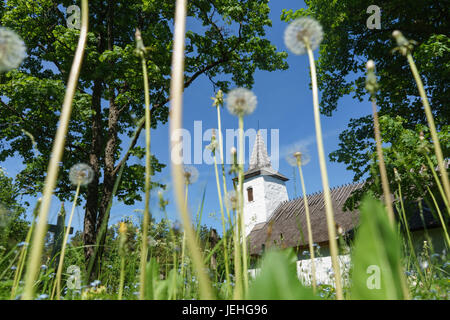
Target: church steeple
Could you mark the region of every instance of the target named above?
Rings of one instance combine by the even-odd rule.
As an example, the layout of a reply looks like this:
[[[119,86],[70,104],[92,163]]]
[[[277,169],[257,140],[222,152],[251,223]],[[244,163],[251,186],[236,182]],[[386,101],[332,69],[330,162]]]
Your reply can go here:
[[[258,130],[250,159],[248,170],[244,174],[244,215],[245,235],[248,235],[255,225],[261,223],[266,222],[277,207],[284,201],[288,201],[288,196],[285,182],[289,179],[284,176],[273,169],[260,129]]]
[[[255,169],[259,169],[268,168],[272,169],[270,159],[268,155],[267,150],[262,137],[260,132],[262,131],[258,130],[255,141],[249,164],[249,170]]]

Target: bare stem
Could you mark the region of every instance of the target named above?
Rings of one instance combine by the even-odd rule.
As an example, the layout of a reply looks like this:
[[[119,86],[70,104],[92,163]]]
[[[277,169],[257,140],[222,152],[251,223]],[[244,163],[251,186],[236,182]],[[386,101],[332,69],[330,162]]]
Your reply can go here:
[[[41,204],[38,221],[32,243],[31,253],[28,261],[23,298],[23,300],[31,300],[34,295],[34,284],[38,275],[45,236],[47,229],[48,212],[51,205],[51,200],[57,180],[59,170],[59,166],[64,150],[65,141],[72,110],[72,104],[76,89],[83,59],[84,52],[86,44],[88,28],[88,0],[82,0],[81,30],[77,48],[69,77],[66,93],[64,100],[56,136],[54,142],[46,177],[44,185],[42,205]]]
[[[315,260],[315,254],[313,244],[313,240],[312,229],[311,225],[309,208],[304,179],[301,164],[298,164],[298,167],[301,183],[303,195],[303,199],[305,207],[306,220],[307,224],[308,236],[309,247],[311,262],[312,282],[314,294],[316,291],[316,283]]]
[[[146,156],[145,179],[145,205],[143,221],[141,253],[140,268],[140,299],[143,300],[145,295],[145,276],[148,251],[148,231],[150,220],[150,211],[149,207],[151,183],[151,176],[152,172],[151,163],[151,119],[150,104],[149,89],[147,65],[145,57],[143,52],[141,52],[141,59],[143,72],[145,104],[145,118],[146,140]]]
[[[171,115],[170,126],[171,150],[175,150],[175,148],[181,144],[181,137],[177,134],[182,125],[182,103],[183,105],[182,96],[184,88],[184,48],[185,34],[186,12],[186,0],[177,0],[176,7],[174,41],[174,48],[172,58],[172,72],[170,92],[171,102]],[[183,188],[184,180],[183,169],[180,161],[174,161],[172,154],[171,161],[171,166],[175,197],[178,208],[186,234],[186,240],[193,262],[195,271],[199,280],[200,295],[201,299],[213,299],[210,281],[205,270],[205,268],[191,223],[191,219],[189,211],[185,208],[183,198]]]
[[[380,128],[377,109],[375,97],[372,96],[371,100],[372,102],[373,119],[374,123],[374,129],[376,145],[377,152],[378,162],[382,184],[382,187],[384,196],[384,200],[388,213],[389,220],[392,227],[395,221],[393,208],[392,205],[392,199],[387,176],[382,147],[381,140]]]
[[[78,199],[81,185],[82,184],[78,183],[70,215],[68,223],[64,237],[60,254],[57,272],[56,274],[55,283],[52,290],[51,299],[53,299],[56,289],[56,299],[59,300],[61,291],[61,279],[62,273],[65,254],[68,239],[73,218],[74,213]]]
[[[325,158],[321,126],[318,93],[317,80],[315,64],[313,53],[309,44],[306,44],[310,65],[313,96],[314,112],[316,135],[322,182],[327,221],[329,239],[329,243],[333,269],[335,274],[336,292],[336,296],[338,300],[342,300],[343,296],[340,269],[338,258],[338,248],[336,238],[335,222],[334,217],[330,192]]]
[[[239,174],[238,178],[239,186],[239,211],[240,227],[240,231],[242,235],[242,257],[243,269],[244,291],[244,296],[248,291],[248,284],[249,280],[248,277],[247,254],[247,244],[245,231],[244,216],[243,207],[244,209],[244,195],[243,191],[244,169],[244,138],[243,133],[244,129],[243,116],[239,116]]]

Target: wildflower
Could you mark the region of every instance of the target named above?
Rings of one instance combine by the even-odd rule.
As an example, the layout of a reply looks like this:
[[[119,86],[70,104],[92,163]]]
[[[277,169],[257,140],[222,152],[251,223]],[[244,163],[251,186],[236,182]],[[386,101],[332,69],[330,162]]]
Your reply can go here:
[[[184,166],[184,172],[185,182],[187,185],[195,183],[198,179],[199,173],[197,169],[193,166]]]
[[[227,201],[227,206],[233,210],[236,210],[237,206],[237,195],[235,190],[234,190],[227,192],[226,203]]]
[[[151,247],[155,247],[158,243],[152,236],[149,236],[148,241],[149,246]]]
[[[41,265],[41,269],[43,270],[47,270],[49,268],[45,265]]]
[[[222,90],[219,90],[216,95],[217,96],[210,98],[214,101],[212,105],[212,106],[217,107],[221,106],[223,107],[224,100],[223,99],[223,94]]]
[[[124,222],[120,222],[119,229],[119,233],[121,234],[125,234],[127,231],[127,224]]]
[[[429,262],[425,260],[423,261],[422,261],[420,265],[422,269],[427,269],[429,265],[428,263]]]
[[[295,20],[287,27],[285,31],[284,38],[285,44],[292,53],[299,55],[305,54],[308,46],[313,50],[317,49],[322,41],[323,37],[323,32],[322,27],[318,21],[312,18],[308,17],[303,17]]]
[[[90,286],[92,287],[96,287],[100,285],[101,283],[101,281],[99,280],[93,280],[95,281],[91,282]]]
[[[16,270],[18,268],[16,266],[12,266],[11,269],[12,270]]]
[[[42,294],[38,296],[37,300],[44,300],[49,298],[49,295],[47,294]]]
[[[305,250],[305,251],[302,252],[302,255],[309,255],[310,253],[310,252]]]
[[[94,173],[91,167],[88,165],[84,163],[80,163],[75,165],[70,169],[69,176],[69,178],[72,184],[78,186],[78,185],[83,186],[87,185],[88,184],[92,181],[94,177]]]
[[[257,98],[252,91],[245,88],[237,88],[232,90],[228,93],[227,100],[227,107],[230,113],[239,117],[251,114],[255,110],[257,102]]]
[[[0,72],[5,72],[9,71],[18,67],[26,57],[26,47],[23,41],[17,33],[9,29],[4,27],[0,27]]]

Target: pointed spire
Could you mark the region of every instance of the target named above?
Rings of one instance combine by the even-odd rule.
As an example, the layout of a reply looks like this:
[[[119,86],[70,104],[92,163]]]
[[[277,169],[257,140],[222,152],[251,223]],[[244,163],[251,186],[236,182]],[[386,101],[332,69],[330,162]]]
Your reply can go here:
[[[249,167],[250,171],[252,169],[272,168],[270,158],[269,158],[265,144],[261,134],[261,130],[258,130],[250,161]]]

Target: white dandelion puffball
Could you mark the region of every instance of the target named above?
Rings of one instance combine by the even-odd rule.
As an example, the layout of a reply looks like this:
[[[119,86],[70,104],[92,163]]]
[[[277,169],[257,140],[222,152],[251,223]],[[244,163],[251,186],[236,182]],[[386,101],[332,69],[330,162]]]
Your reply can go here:
[[[199,174],[198,170],[193,166],[184,166],[184,171],[185,183],[189,185],[194,183],[198,180]]]
[[[293,166],[297,166],[297,158],[300,157],[301,162],[299,163],[303,166],[309,163],[311,159],[309,153],[305,147],[300,145],[296,145],[291,147],[286,154],[285,158],[289,165]]]
[[[228,191],[227,196],[225,200],[226,200],[227,207],[233,209],[231,210],[236,210],[238,202],[238,196],[235,190],[230,190],[232,191]]]
[[[26,47],[23,41],[17,33],[10,29],[4,27],[0,27],[0,72],[6,72],[14,69],[18,67],[27,56],[26,51]]]
[[[82,187],[88,184],[92,181],[94,177],[94,173],[91,167],[88,165],[84,163],[80,163],[75,165],[70,169],[69,176],[69,178],[72,184],[77,186],[79,183]]]
[[[317,49],[322,41],[323,37],[323,32],[322,27],[318,21],[312,18],[308,17],[303,17],[295,20],[286,28],[284,36],[285,45],[291,52],[297,55],[301,55],[306,53],[307,50],[306,43],[308,41],[312,51],[313,50]]]
[[[245,88],[235,88],[228,93],[226,103],[227,101],[227,108],[231,114],[238,116],[243,116],[251,114],[255,110],[257,103],[257,99],[253,92]]]

